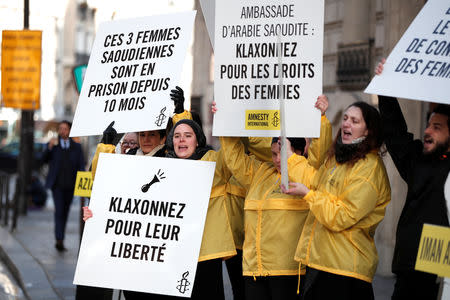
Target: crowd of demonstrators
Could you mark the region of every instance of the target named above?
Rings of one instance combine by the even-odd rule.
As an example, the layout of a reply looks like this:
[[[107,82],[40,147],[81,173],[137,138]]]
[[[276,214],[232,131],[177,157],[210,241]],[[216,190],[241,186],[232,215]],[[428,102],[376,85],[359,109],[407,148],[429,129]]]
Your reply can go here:
[[[424,223],[445,226],[449,226],[446,203],[444,192],[444,185],[450,170],[450,106],[441,104],[436,106],[430,116],[425,130],[423,140],[414,140],[413,134],[408,132],[407,126],[397,99],[391,97],[379,96],[379,107],[381,115],[383,132],[386,146],[400,175],[407,184],[408,188],[406,199],[397,227],[394,254],[392,265],[392,272],[397,276],[392,300],[405,299],[436,299],[439,288],[436,275],[414,270],[422,230]],[[384,58],[377,67],[376,74],[380,76],[383,70]]]
[[[71,125],[69,121],[64,120],[59,123],[58,128],[58,137],[50,140],[44,153],[42,159],[44,163],[48,163],[49,167],[48,174],[46,180],[45,187],[51,190],[55,207],[54,218],[55,227],[54,228],[56,242],[54,247],[61,252],[66,250],[64,243],[65,231],[71,204],[73,199],[73,195],[77,172],[85,170],[85,163],[82,149],[80,144],[74,141],[69,137]]]
[[[449,171],[448,152],[450,148],[448,106],[437,107],[425,132],[424,145],[409,135],[400,109],[396,100],[380,97],[380,111],[365,102],[355,102],[345,110],[339,131],[333,141],[331,135],[331,126],[325,115],[329,100],[323,95],[319,96],[315,106],[322,113],[320,139],[287,138],[289,187],[284,187],[280,181],[280,141],[276,138],[244,138],[220,137],[221,149],[215,152],[207,143],[197,114],[185,111],[183,90],[178,87],[170,92],[175,105],[175,113],[167,130],[138,132],[139,147],[124,152],[130,154],[217,162],[206,218],[192,295],[192,299],[224,299],[222,261],[225,260],[232,285],[234,299],[362,299],[374,299],[372,280],[379,260],[374,241],[375,230],[384,217],[391,196],[390,185],[382,157],[382,146],[384,141],[396,165],[409,187],[407,199],[398,227],[393,270],[398,276],[393,299],[402,299],[411,287],[424,288],[423,298],[435,297],[436,277],[413,270],[423,222],[448,226],[443,191],[443,185]],[[116,133],[112,123],[105,131],[93,161],[94,176],[99,152],[115,152],[113,142]],[[174,297],[126,291],[126,299],[166,299]],[[84,220],[92,218],[93,212],[86,207],[84,211]],[[382,63],[376,71],[381,75]],[[213,112],[217,110],[214,103]]]

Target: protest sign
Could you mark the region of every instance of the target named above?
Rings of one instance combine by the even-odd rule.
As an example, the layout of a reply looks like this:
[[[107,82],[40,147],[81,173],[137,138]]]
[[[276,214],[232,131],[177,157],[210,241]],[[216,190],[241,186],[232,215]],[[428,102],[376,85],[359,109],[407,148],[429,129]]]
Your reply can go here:
[[[214,92],[218,110],[214,117],[213,136],[280,136],[280,127],[279,96],[286,104],[286,134],[290,137],[318,137],[320,133],[320,111],[313,108],[318,96],[322,93],[323,29],[324,1],[286,0],[276,2],[265,0],[246,2],[234,0],[230,1],[216,1],[215,28],[215,79]],[[283,85],[279,85],[279,76],[283,77]],[[281,55],[281,68],[277,62]]]
[[[366,89],[365,93],[442,103],[450,104],[450,95],[449,91],[450,79],[450,6],[449,1],[431,0],[426,3],[388,57],[381,76],[375,76]]]
[[[173,112],[173,104],[170,98],[170,92],[178,83],[192,30],[195,15],[195,11],[182,13],[113,21],[102,23],[99,27],[94,43],[82,87],[71,131],[71,136],[78,136],[99,135],[111,122],[115,120],[115,128],[118,133],[165,129],[169,118]]]
[[[215,163],[210,162],[101,153],[99,160],[89,206],[94,215],[86,222],[74,279],[75,284],[189,297],[192,292],[214,171]]]
[[[424,224],[423,227],[415,268],[417,270],[434,274],[444,277],[450,277],[450,228],[446,227],[428,224]]]
[[[77,174],[74,189],[74,195],[76,196],[85,197],[89,197],[91,196],[92,186],[93,185],[92,172],[87,171],[87,172],[82,171],[78,171]]]

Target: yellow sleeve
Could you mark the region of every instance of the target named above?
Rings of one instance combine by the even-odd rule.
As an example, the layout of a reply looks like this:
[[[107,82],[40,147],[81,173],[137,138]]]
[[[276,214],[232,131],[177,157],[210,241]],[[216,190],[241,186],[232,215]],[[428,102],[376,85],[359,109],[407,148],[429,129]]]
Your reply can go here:
[[[289,157],[287,162],[288,164],[288,172],[289,182],[300,182],[309,188],[311,188],[311,184],[315,174],[316,174],[317,170],[309,164],[305,158],[294,153]]]
[[[260,161],[247,155],[246,155],[244,146],[239,137],[220,137],[220,141],[221,145],[223,158],[226,166],[231,172],[242,186],[248,190],[251,183],[253,177],[256,171],[264,163]]]
[[[241,138],[241,139],[249,153],[255,155],[258,160],[265,162],[270,162],[272,159],[271,155],[271,150],[272,138],[268,137],[249,137],[247,138]]]
[[[175,114],[172,118],[172,122],[174,126],[178,121],[179,121],[183,119],[188,119],[193,120],[192,114],[189,111],[185,110],[185,111],[179,114]]]
[[[310,165],[317,169],[322,165],[326,157],[328,151],[332,143],[332,129],[331,125],[329,121],[325,115],[321,116],[321,121],[320,138],[314,138],[311,140],[311,144],[308,151],[308,161]]]
[[[375,209],[379,198],[379,193],[373,183],[367,177],[354,174],[349,178],[347,183],[339,195],[334,195],[327,191],[319,191],[311,190],[304,198],[310,205],[310,210],[314,215],[318,221],[330,230],[338,232],[349,228],[357,223]],[[340,180],[346,180],[344,177]]]
[[[100,152],[101,153],[115,153],[116,146],[110,144],[106,144],[100,143],[97,146],[96,151],[91,164],[92,166],[91,170],[92,174],[92,178],[94,181],[97,165]]]

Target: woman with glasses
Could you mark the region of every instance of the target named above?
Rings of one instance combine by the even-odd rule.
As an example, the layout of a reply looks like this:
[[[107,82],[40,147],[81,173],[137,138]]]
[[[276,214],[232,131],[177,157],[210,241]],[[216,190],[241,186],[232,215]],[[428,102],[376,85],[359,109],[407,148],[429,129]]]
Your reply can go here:
[[[124,135],[121,142],[120,143],[120,152],[116,151],[116,153],[125,154],[131,149],[134,149],[139,148],[138,135],[137,133],[133,132],[129,132]]]

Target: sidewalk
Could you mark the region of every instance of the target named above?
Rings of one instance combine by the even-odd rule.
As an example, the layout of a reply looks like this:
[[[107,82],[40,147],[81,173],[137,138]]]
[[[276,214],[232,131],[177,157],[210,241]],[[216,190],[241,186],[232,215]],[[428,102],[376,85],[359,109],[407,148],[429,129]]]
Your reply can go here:
[[[76,265],[79,243],[79,212],[80,202],[79,198],[74,198],[70,213],[66,231],[65,245],[68,251],[60,253],[54,248],[53,219],[53,204],[50,196],[46,207],[41,210],[30,210],[27,216],[21,216],[18,221],[17,230],[12,234],[8,228],[0,227],[0,258],[13,274],[27,299],[34,300],[74,300],[76,287],[72,283]],[[389,300],[392,293],[394,278],[376,276],[373,283],[376,300]],[[230,283],[224,267],[225,299],[232,300]],[[25,299],[21,297],[12,299]]]
[[[70,300],[75,299],[75,287],[72,283],[75,270],[79,243],[79,199],[75,198],[72,205],[66,231],[65,245],[68,251],[61,253],[54,248],[53,217],[53,207],[51,197],[49,197],[46,208],[39,210],[30,210],[27,216],[19,217],[16,231],[11,233],[10,228],[0,227],[0,257],[4,262],[21,286],[26,297],[33,300],[58,300],[65,299]]]

